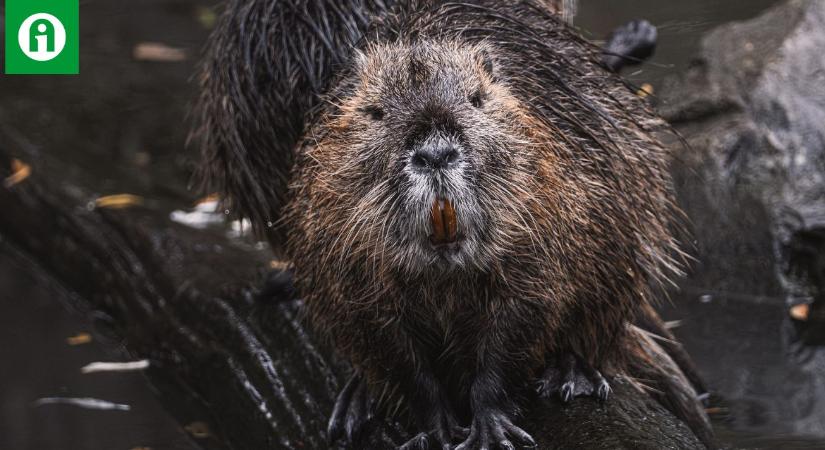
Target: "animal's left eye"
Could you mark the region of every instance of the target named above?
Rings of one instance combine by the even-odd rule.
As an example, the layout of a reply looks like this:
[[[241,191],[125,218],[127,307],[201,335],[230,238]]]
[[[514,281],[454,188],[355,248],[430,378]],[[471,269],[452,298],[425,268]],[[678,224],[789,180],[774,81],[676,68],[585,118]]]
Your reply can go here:
[[[484,101],[482,92],[480,90],[476,90],[470,97],[469,100],[472,105],[476,108],[480,108],[484,105],[483,104]]]
[[[379,121],[383,120],[384,116],[384,110],[380,106],[372,105],[366,107],[362,110],[371,120],[375,121]]]

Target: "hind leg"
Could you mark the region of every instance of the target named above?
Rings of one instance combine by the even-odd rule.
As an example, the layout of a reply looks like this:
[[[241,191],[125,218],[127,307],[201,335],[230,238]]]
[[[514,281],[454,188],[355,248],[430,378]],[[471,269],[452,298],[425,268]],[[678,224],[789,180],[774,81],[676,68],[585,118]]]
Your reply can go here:
[[[580,396],[593,396],[603,401],[607,400],[611,391],[610,385],[601,373],[584,360],[571,353],[563,353],[557,359],[557,363],[548,367],[536,384],[536,390],[540,397],[549,398],[558,394],[564,403]]]

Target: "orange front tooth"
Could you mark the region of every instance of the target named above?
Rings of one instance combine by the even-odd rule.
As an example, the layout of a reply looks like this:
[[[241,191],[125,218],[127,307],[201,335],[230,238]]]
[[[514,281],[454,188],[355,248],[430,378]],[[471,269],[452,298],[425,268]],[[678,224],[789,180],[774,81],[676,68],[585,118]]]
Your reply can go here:
[[[454,207],[450,201],[445,199],[436,199],[432,205],[431,214],[431,218],[433,230],[433,234],[431,238],[434,243],[445,243],[454,242],[457,238],[457,219]]]
[[[432,239],[436,242],[443,242],[446,238],[446,233],[445,226],[442,213],[441,202],[437,198],[432,205],[431,215],[431,219],[433,230],[433,234]]]
[[[443,203],[443,207],[442,212],[446,238],[450,242],[456,241],[457,227],[457,220],[455,210],[453,206],[450,201],[445,199]]]

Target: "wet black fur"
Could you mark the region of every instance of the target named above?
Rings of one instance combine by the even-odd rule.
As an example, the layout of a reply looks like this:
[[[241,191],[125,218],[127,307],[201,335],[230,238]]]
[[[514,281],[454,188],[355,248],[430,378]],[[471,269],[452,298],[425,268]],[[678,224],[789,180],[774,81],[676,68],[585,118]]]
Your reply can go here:
[[[235,218],[249,218],[254,229],[259,232],[274,228],[286,199],[288,177],[294,158],[294,149],[307,124],[312,122],[315,109],[337,70],[348,61],[353,46],[362,36],[372,17],[384,15],[395,0],[230,0],[207,44],[199,78],[202,93],[196,108],[196,125],[191,137],[202,149],[203,163],[198,177],[209,192],[218,191],[224,195],[225,206]]]

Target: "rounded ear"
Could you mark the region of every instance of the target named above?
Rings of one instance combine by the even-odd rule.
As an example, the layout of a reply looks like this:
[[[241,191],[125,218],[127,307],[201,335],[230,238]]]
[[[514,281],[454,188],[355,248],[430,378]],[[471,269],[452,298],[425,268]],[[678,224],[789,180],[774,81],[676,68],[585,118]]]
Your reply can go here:
[[[353,68],[357,70],[363,70],[366,68],[368,60],[366,53],[361,50],[357,48],[353,48],[352,59]]]
[[[425,54],[422,49],[417,48],[410,54],[409,65],[408,67],[410,79],[415,87],[421,84],[426,80],[429,75],[429,70],[425,62],[424,63]]]
[[[495,79],[495,65],[492,57],[487,49],[481,48],[478,53],[478,59],[484,72],[488,74],[491,78]]]

